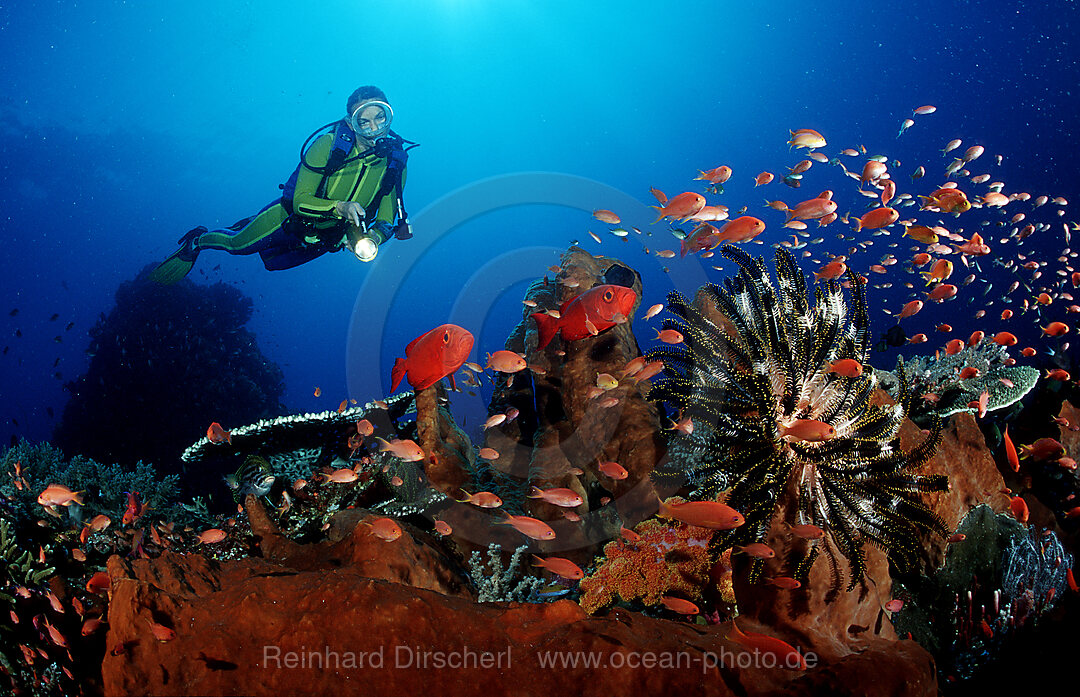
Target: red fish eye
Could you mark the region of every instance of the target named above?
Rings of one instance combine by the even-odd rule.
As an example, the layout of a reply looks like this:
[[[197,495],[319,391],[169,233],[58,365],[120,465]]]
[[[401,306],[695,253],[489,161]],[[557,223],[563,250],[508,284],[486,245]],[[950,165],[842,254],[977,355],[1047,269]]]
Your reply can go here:
[[[609,302],[612,301],[613,297],[613,293],[610,289],[604,293],[604,294],[603,298],[605,302]]]
[[[450,339],[450,335],[448,331],[447,330],[444,334],[443,339],[444,343],[449,343]]]

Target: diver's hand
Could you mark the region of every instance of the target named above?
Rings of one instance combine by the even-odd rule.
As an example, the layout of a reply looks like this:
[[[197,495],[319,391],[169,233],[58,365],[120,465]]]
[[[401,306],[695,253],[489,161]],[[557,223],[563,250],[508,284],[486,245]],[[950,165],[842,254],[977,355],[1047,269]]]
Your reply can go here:
[[[335,202],[333,210],[338,217],[346,219],[354,226],[360,226],[361,221],[365,216],[365,211],[359,204],[353,201],[339,201]]]
[[[354,253],[361,262],[370,262],[375,258],[378,252],[378,246],[373,239],[367,236],[362,236],[357,239],[353,249]]]

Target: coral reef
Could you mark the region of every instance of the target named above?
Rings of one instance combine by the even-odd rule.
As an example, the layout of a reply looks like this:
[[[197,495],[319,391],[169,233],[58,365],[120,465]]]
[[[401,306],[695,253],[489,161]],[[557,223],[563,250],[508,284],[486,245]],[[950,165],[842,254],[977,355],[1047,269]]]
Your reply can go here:
[[[54,524],[78,524],[100,513],[119,521],[127,505],[127,492],[139,492],[140,498],[160,515],[183,522],[183,509],[178,506],[177,498],[180,492],[180,477],[176,475],[160,476],[154,466],[140,461],[129,467],[101,463],[79,454],[66,461],[60,449],[48,443],[34,445],[20,440],[15,446],[6,450],[0,461],[0,468],[10,473],[18,462],[24,486],[17,486],[14,478],[0,481],[0,495],[7,498],[20,524],[27,525],[41,516],[41,507],[36,500],[38,494],[53,482],[63,484],[74,491],[83,491],[84,506],[68,506],[56,512],[60,517]]]
[[[849,270],[852,310],[850,317],[840,282],[826,281],[815,290],[815,307],[808,305],[805,279],[790,252],[780,248],[776,253],[778,291],[763,262],[728,244],[721,252],[740,266],[738,275],[721,286],[704,286],[693,305],[675,291],[668,296],[668,308],[676,317],[664,320],[664,327],[681,333],[682,343],[649,351],[648,358],[664,360],[664,375],[648,396],[665,402],[693,421],[693,431],[674,437],[685,441],[656,475],[663,478],[685,477],[694,488],[692,498],[711,500],[724,493],[728,504],[744,514],[747,524],[717,535],[713,544],[722,549],[737,543],[764,542],[781,498],[793,481],[798,504],[785,512],[791,525],[812,524],[825,530],[828,544],[810,544],[791,575],[802,580],[821,551],[827,556],[835,583],[840,585],[841,571],[834,549],[848,560],[850,590],[863,579],[866,567],[865,541],[878,546],[901,568],[911,567],[917,557],[920,530],[945,536],[944,522],[922,501],[922,493],[946,489],[946,476],[920,476],[912,473],[931,457],[940,440],[939,427],[910,452],[900,448],[897,437],[913,396],[906,392],[898,405],[872,405],[877,380],[871,371],[843,374],[830,368],[843,359],[866,367],[870,343],[864,284]],[[832,436],[819,439],[784,436],[802,423],[832,426]],[[751,575],[760,573],[761,560],[754,560]]]
[[[639,599],[648,607],[660,604],[661,596],[670,595],[696,601],[713,578],[710,572],[713,566],[708,547],[714,531],[675,522],[671,525],[651,518],[637,525],[634,530],[639,539],[631,541],[621,538],[607,544],[594,572],[581,581],[581,605],[587,613],[592,614],[618,600],[628,603]]]
[[[598,374],[620,375],[628,362],[642,355],[628,320],[596,335],[570,341],[557,337],[543,350],[538,350],[537,324],[530,314],[543,310],[554,310],[599,284],[614,283],[634,289],[640,303],[642,288],[637,273],[614,258],[592,255],[574,245],[562,256],[554,281],[547,278],[533,282],[526,294],[521,321],[506,340],[505,348],[525,356],[528,369],[509,375],[498,373],[488,414],[518,414],[485,431],[484,446],[500,453],[494,461],[477,458],[460,462],[469,475],[465,486],[471,491],[491,491],[502,497],[504,510],[543,519],[556,531],[560,555],[586,565],[601,545],[616,536],[621,525],[631,527],[656,511],[656,493],[649,475],[663,455],[659,410],[641,395],[648,383],[625,378],[599,398],[595,393]],[[581,520],[567,520],[560,509],[541,500],[526,498],[531,488],[567,488],[581,495],[584,503],[573,511]],[[447,512],[446,519],[469,540],[484,539],[481,550],[494,535],[488,518],[477,522],[467,520],[456,508]],[[602,461],[617,462],[628,472],[625,479],[612,479],[599,470]],[[513,549],[520,541],[510,537],[503,548]],[[546,543],[532,543],[534,551],[543,552]]]
[[[968,405],[972,402],[977,402],[982,392],[988,392],[988,412],[999,410],[1016,404],[1034,388],[1039,379],[1039,371],[1029,366],[1009,365],[1009,356],[1005,347],[986,338],[951,355],[919,356],[906,361],[900,356],[896,372],[877,371],[881,384],[893,397],[898,399],[902,388],[900,375],[901,369],[908,389],[917,395],[908,416],[919,423],[931,423],[935,417],[943,419],[957,413],[976,413],[977,409]],[[964,379],[960,377],[965,368],[972,368],[978,372],[972,377]]]
[[[1074,560],[1052,533],[1045,533],[1019,523],[1010,515],[996,514],[986,505],[975,507],[962,522],[958,531],[964,538],[951,544],[944,566],[928,577],[913,577],[897,586],[897,596],[906,599],[903,608],[891,618],[899,632],[910,632],[913,638],[933,653],[937,662],[940,678],[968,679],[990,662],[1007,654],[1039,619],[1050,612],[1067,591],[1066,573]]]
[[[890,642],[808,672],[737,666],[736,658],[746,650],[730,641],[731,623],[706,626],[649,617],[615,608],[607,617],[589,617],[574,601],[562,600],[550,603],[478,603],[472,596],[448,590],[454,567],[407,525],[403,537],[388,543],[367,533],[359,513],[331,528],[340,541],[301,545],[279,538],[272,529],[256,525],[258,504],[248,503],[265,557],[215,563],[199,555],[166,553],[155,559],[110,559],[109,649],[101,662],[105,694],[173,694],[334,695],[363,684],[365,695],[415,694],[420,679],[429,693],[447,696],[506,693],[508,684],[523,694],[554,694],[567,689],[584,694],[662,694],[687,692],[743,696],[837,694],[920,696],[937,693],[931,657],[913,641]],[[559,653],[565,657],[591,655],[621,669],[601,670],[584,662],[551,668]],[[177,636],[164,643],[153,639],[148,621],[173,629]],[[624,659],[648,654],[671,659],[646,668]],[[751,620],[738,620],[742,631],[773,632]],[[452,668],[432,663],[436,660],[456,661]],[[289,670],[285,661],[306,661]],[[432,577],[443,579],[433,588]]]
[[[76,452],[99,461],[129,464],[139,460],[155,463],[163,472],[179,472],[178,458],[186,443],[224,415],[237,422],[251,422],[282,412],[283,376],[279,368],[261,354],[253,335],[243,327],[252,315],[253,301],[226,283],[203,287],[187,281],[168,287],[148,281],[145,274],[120,286],[116,294],[116,306],[90,330],[90,363],[86,373],[64,387],[72,394],[54,434],[55,443],[66,452]]]

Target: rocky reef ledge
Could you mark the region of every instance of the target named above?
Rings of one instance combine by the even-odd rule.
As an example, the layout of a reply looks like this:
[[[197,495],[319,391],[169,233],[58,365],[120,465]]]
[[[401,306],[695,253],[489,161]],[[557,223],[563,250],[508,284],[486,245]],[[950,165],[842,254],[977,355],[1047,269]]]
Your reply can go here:
[[[937,685],[932,657],[914,642],[872,638],[861,651],[804,671],[756,667],[750,653],[730,640],[731,622],[705,626],[654,618],[616,608],[604,617],[588,617],[578,604],[565,599],[552,603],[476,603],[451,563],[424,540],[429,536],[405,524],[403,537],[389,544],[371,534],[359,510],[341,512],[324,541],[300,546],[280,536],[252,497],[246,502],[264,556],[224,562],[168,552],[155,559],[111,559],[108,649],[102,667],[106,695],[321,695],[360,693],[373,696],[415,694],[418,688],[442,696],[508,693],[525,694],[679,694],[683,689],[706,695],[934,695]],[[159,643],[148,629],[152,621],[176,629],[176,639]],[[751,619],[738,619],[740,631],[774,632]]]

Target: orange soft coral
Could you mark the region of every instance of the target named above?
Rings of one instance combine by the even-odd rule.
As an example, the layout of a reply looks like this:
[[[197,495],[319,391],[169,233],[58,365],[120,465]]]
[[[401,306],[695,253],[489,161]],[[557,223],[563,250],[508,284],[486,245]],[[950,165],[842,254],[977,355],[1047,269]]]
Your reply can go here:
[[[662,595],[673,594],[690,599],[698,599],[709,580],[710,560],[708,549],[709,542],[715,531],[674,522],[670,524],[654,519],[642,522],[634,529],[641,539],[633,543],[620,539],[607,544],[604,549],[605,558],[600,561],[595,572],[580,582],[581,595],[580,604],[587,613],[592,614],[615,601],[617,596],[623,601],[641,600],[647,605],[657,605]]]

